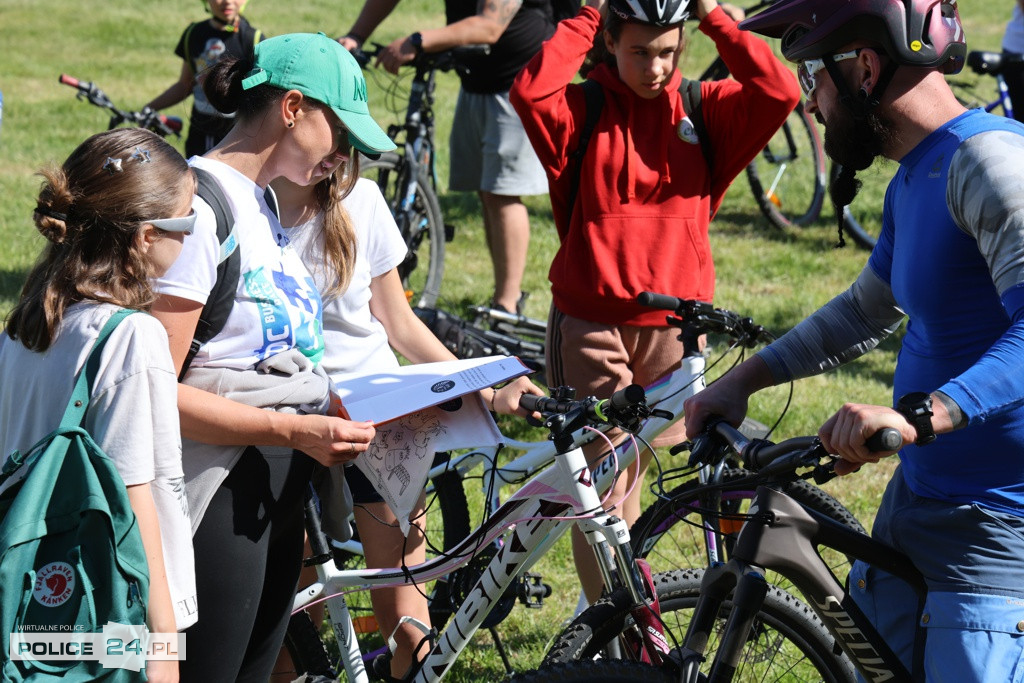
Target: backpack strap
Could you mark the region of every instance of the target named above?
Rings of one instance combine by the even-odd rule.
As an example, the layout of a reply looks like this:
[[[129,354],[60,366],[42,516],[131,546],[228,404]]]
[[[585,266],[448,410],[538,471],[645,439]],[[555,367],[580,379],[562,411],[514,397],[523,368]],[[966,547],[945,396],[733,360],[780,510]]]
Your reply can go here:
[[[571,219],[579,189],[582,171],[582,162],[591,136],[602,111],[605,99],[602,86],[596,81],[587,79],[580,84],[584,93],[586,109],[584,122],[577,148],[570,155],[572,166],[572,176],[567,204],[568,208],[568,218]],[[679,88],[683,101],[684,112],[689,116],[709,170],[712,170],[713,160],[711,142],[703,115],[700,81],[683,78]]]
[[[679,88],[683,102],[684,112],[689,116],[700,145],[702,153],[710,171],[712,170],[713,160],[711,142],[703,116],[700,81],[683,78]]]
[[[120,322],[129,315],[139,312],[132,309],[120,309],[113,314],[103,326],[83,367],[77,377],[71,397],[60,424],[61,428],[80,426],[84,420],[90,399],[93,384],[101,363],[101,353],[110,335]]]
[[[581,179],[583,159],[591,137],[604,105],[605,99],[603,88],[597,81],[587,79],[580,84],[583,90],[585,101],[585,117],[577,147],[570,155],[571,169],[572,174],[569,194],[567,203],[568,211],[567,217],[570,223],[578,193]]]
[[[216,219],[217,235],[220,246],[216,280],[198,320],[195,333],[178,378],[181,382],[199,348],[222,330],[233,307],[240,274],[240,257],[237,252],[238,242],[232,213],[222,189],[213,175],[203,169],[193,166],[197,181],[196,194],[210,206]]]

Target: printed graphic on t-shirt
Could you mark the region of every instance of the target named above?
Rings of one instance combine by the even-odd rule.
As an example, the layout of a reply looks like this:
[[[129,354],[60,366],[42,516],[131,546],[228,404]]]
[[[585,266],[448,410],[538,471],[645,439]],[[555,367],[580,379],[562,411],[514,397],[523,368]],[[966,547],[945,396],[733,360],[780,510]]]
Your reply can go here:
[[[271,271],[269,277],[266,269],[262,267],[244,273],[245,291],[258,308],[262,331],[260,347],[253,350],[253,354],[261,361],[294,347],[298,349],[315,364],[322,358],[324,347],[322,334],[321,305],[319,294],[308,277],[300,280],[282,271]]]
[[[226,50],[226,44],[219,38],[211,38],[206,43],[201,53],[197,56],[196,63],[198,68],[195,70],[199,73],[218,62]]]
[[[203,49],[195,60],[195,73],[201,75],[210,67],[216,64],[227,51],[226,46],[222,39],[216,37],[208,39]],[[224,114],[210,104],[202,87],[201,78],[197,78],[193,89],[194,105],[197,111],[210,115],[228,118],[233,117],[233,114],[229,115]]]

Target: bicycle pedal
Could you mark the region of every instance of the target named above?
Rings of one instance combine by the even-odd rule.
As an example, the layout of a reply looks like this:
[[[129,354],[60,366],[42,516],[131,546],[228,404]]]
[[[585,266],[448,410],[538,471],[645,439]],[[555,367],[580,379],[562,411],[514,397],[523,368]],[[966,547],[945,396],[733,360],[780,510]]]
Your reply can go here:
[[[541,575],[527,572],[522,577],[520,581],[517,585],[517,595],[519,602],[529,609],[538,609],[543,607],[543,599],[550,596],[552,592],[551,586],[543,583]]]

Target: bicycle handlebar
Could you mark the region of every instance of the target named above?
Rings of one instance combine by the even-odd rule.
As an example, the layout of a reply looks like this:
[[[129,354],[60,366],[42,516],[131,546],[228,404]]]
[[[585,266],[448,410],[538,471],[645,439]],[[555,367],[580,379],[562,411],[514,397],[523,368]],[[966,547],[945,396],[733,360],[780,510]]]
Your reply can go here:
[[[640,305],[658,309],[671,311],[676,315],[667,317],[668,323],[676,327],[685,328],[689,327],[698,334],[710,332],[728,335],[736,340],[741,346],[752,347],[760,343],[768,343],[774,339],[773,335],[762,326],[758,325],[749,317],[742,317],[728,310],[716,308],[710,303],[697,300],[679,298],[672,296],[645,291],[638,294],[637,301]]]
[[[711,418],[702,433],[691,445],[690,465],[716,465],[723,460],[729,450],[739,455],[746,468],[765,474],[795,470],[802,467],[814,467],[814,480],[820,484],[835,476],[832,468],[834,457],[826,451],[817,436],[799,436],[777,443],[761,440],[751,440],[722,418]],[[901,435],[897,429],[886,427],[871,435],[865,443],[871,452],[896,451],[903,443]],[[829,459],[826,465],[821,464],[822,459]]]
[[[421,52],[410,62],[406,66],[414,67],[419,71],[439,70],[446,72],[454,69],[458,73],[465,75],[469,72],[468,68],[462,64],[461,60],[469,56],[486,55],[490,53],[490,45],[482,44],[474,44],[455,47],[441,52],[431,53]],[[377,43],[372,43],[373,48],[369,50],[358,48],[352,49],[351,53],[361,67],[366,68],[373,59],[377,58],[387,46]]]
[[[601,399],[591,396],[581,399],[569,399],[553,397],[544,397],[525,394],[520,397],[520,407],[528,411],[541,413],[546,416],[580,413],[588,423],[615,426],[632,432],[639,426],[639,421],[652,413],[646,403],[646,393],[641,385],[632,384],[615,392],[607,399]]]
[[[118,109],[104,92],[93,82],[83,81],[66,74],[61,74],[58,79],[59,83],[78,89],[77,97],[88,101],[89,103],[112,112],[112,117],[108,128],[112,129],[125,122],[150,130],[164,137],[171,135],[179,136],[183,126],[182,120],[178,117],[166,116],[147,107],[140,111],[123,111]]]

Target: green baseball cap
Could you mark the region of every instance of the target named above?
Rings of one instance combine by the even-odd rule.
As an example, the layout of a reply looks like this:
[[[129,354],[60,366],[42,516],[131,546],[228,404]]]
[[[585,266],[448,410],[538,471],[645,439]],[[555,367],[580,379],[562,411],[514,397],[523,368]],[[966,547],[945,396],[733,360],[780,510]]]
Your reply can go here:
[[[242,89],[247,90],[264,83],[286,90],[295,90],[328,106],[348,129],[351,142],[356,149],[368,155],[378,156],[383,152],[392,150],[397,147],[369,114],[366,83],[361,68],[352,55],[337,42],[321,32],[316,34],[304,33],[285,34],[260,41],[255,47],[255,68],[242,80]]]

